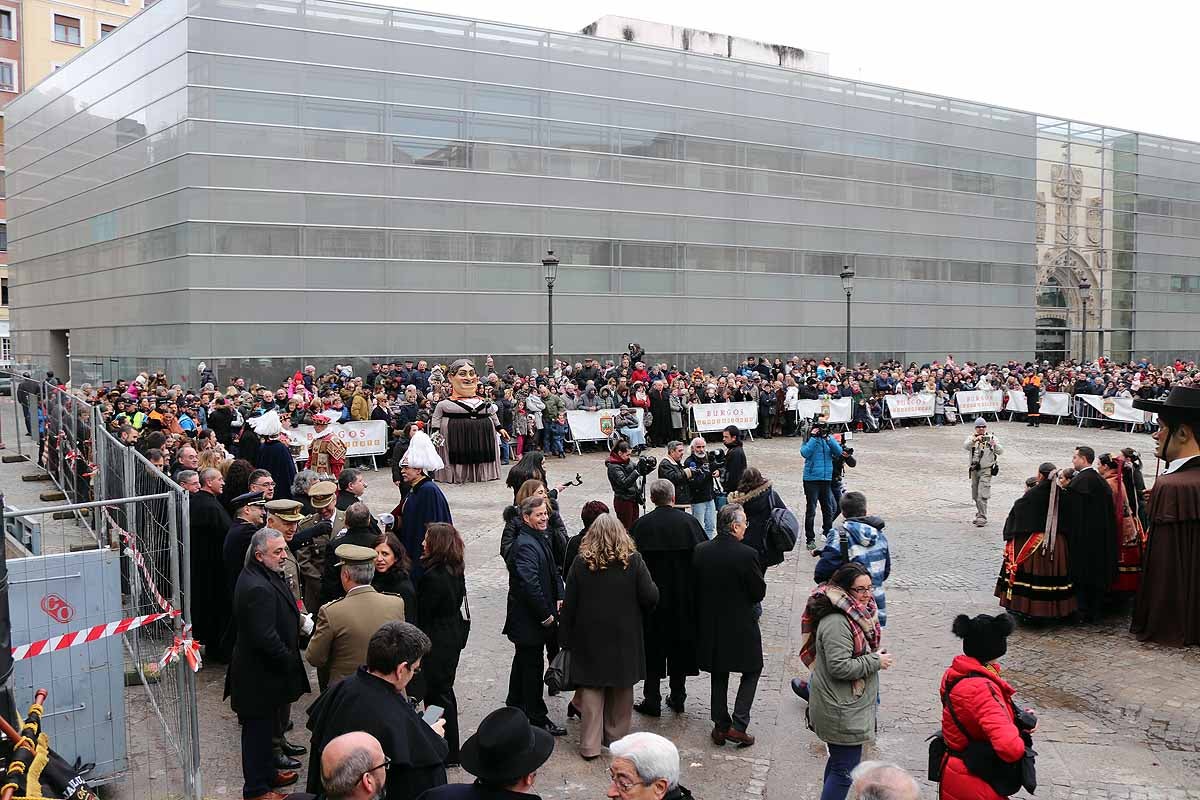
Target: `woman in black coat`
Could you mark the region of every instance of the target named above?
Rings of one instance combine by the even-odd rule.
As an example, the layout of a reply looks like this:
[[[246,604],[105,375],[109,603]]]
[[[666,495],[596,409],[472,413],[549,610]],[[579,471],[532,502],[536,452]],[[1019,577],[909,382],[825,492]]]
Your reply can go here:
[[[582,715],[579,752],[588,761],[599,756],[602,748],[629,732],[633,703],[633,686],[646,676],[642,618],[656,606],[659,593],[642,558],[620,520],[611,514],[603,514],[595,520],[582,540],[579,553],[569,571],[560,619],[560,644],[571,651],[569,680],[579,687],[575,698]]]
[[[448,746],[447,766],[457,765],[459,761],[459,737],[458,710],[454,687],[458,663],[469,632],[469,611],[466,600],[466,594],[463,540],[453,525],[446,523],[431,523],[427,529],[423,544],[422,562],[425,568],[418,580],[419,613],[417,624],[430,638],[432,645],[430,653],[422,660],[422,674],[425,679],[425,706],[437,705],[444,709],[445,739]]]
[[[729,493],[729,502],[741,504],[747,516],[747,528],[743,543],[754,548],[759,555],[759,562],[765,572],[768,567],[781,563],[784,557],[783,553],[770,547],[766,535],[768,523],[774,510],[788,508],[781,497],[772,487],[771,482],[765,479],[756,467],[748,467],[744,471],[736,492]]]
[[[380,535],[375,547],[377,555],[375,574],[371,584],[376,591],[399,595],[404,601],[406,622],[417,624],[418,595],[411,578],[411,559],[397,535],[389,531]]]

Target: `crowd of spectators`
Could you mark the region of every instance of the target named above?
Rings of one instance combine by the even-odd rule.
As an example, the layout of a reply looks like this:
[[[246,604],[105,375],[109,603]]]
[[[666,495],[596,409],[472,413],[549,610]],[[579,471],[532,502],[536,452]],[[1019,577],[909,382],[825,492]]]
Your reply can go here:
[[[799,435],[796,407],[802,399],[852,398],[855,426],[876,431],[884,415],[883,395],[934,393],[939,423],[959,390],[1019,389],[1032,379],[1046,392],[1153,399],[1164,395],[1173,383],[1192,383],[1198,372],[1195,360],[1156,365],[1145,359],[1119,363],[1102,357],[1089,363],[1009,360],[1003,363],[958,362],[952,354],[928,363],[885,361],[873,367],[864,362],[848,366],[833,359],[747,357],[741,364],[687,370],[666,362],[649,360],[640,346],[634,344],[618,359],[588,359],[522,374],[513,366],[499,367],[489,355],[480,371],[482,392],[496,403],[501,424],[509,433],[518,456],[527,449],[555,449],[567,410],[643,409],[649,445],[661,446],[688,434],[689,405],[740,401],[758,403],[758,436]],[[271,410],[279,412],[284,429],[311,424],[318,413],[337,421],[382,420],[388,422],[390,445],[402,447],[412,423],[428,425],[434,405],[450,391],[443,365],[412,359],[376,362],[364,376],[341,364],[320,373],[310,364],[277,386],[250,383],[237,375],[221,381],[202,363],[193,386],[170,381],[163,372],[146,372],[111,385],[79,385],[83,399],[100,404],[104,420],[128,441],[161,430],[169,451],[184,443],[232,448],[247,420]],[[502,456],[507,464],[511,453],[506,445]]]

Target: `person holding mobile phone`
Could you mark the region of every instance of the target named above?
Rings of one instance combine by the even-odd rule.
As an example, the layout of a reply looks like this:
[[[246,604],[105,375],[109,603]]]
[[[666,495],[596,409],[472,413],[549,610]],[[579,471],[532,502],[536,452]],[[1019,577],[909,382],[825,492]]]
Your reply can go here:
[[[421,557],[425,570],[418,580],[417,624],[430,638],[433,648],[424,661],[423,675],[425,679],[424,699],[427,711],[441,709],[445,724],[445,739],[448,747],[447,766],[459,765],[458,707],[454,687],[459,660],[470,631],[470,614],[466,594],[464,555],[465,544],[455,527],[447,523],[432,523],[427,527]]]

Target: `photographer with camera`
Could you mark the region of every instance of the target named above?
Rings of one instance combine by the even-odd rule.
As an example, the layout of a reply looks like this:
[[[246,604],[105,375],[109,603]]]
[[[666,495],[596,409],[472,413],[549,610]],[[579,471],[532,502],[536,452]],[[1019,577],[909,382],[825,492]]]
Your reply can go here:
[[[846,442],[846,438],[844,435],[840,441],[843,450],[842,454],[833,458],[833,466],[831,484],[833,499],[836,508],[840,502],[845,492],[844,470],[846,467],[855,468],[857,463],[854,454],[854,448]]]
[[[976,505],[977,513],[973,523],[978,528],[987,524],[987,508],[992,478],[999,472],[998,455],[1003,454],[1003,447],[996,441],[995,436],[987,431],[987,422],[979,416],[974,423],[974,434],[965,440],[964,449],[970,454],[969,469],[969,477],[971,485],[972,499]]]
[[[630,444],[622,439],[614,448],[606,462],[607,475],[614,494],[613,511],[625,526],[627,530],[631,530],[640,513],[640,506],[644,505],[644,478],[655,470],[657,463],[653,457],[641,457],[636,461],[632,461]]]
[[[698,436],[691,441],[691,450],[684,462],[685,466],[691,470],[691,513],[703,526],[706,536],[711,540],[715,535],[716,509],[714,494],[719,478],[717,474],[724,462],[724,451],[718,449],[711,452],[706,451],[706,441]]]
[[[842,446],[830,436],[827,423],[818,416],[813,418],[808,433],[808,437],[801,447],[801,454],[804,459],[803,480],[806,501],[805,522],[806,548],[812,550],[816,542],[814,527],[817,505],[821,506],[822,518],[822,539],[827,540],[837,512],[832,487],[834,459],[844,456]]]
[[[674,506],[688,509],[692,503],[691,484],[693,473],[692,469],[684,464],[684,458],[686,451],[685,446],[681,441],[673,440],[667,443],[667,454],[658,465],[658,478],[670,481],[675,489]]]

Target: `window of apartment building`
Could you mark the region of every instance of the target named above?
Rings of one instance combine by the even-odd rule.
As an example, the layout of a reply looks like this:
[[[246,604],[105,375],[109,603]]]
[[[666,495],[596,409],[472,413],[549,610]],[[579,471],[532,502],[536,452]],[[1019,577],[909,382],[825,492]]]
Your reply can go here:
[[[5,91],[15,92],[19,91],[17,83],[17,76],[18,72],[16,62],[9,60],[0,60],[0,90]]]
[[[0,9],[0,38],[9,39],[15,39],[15,35],[14,12],[10,9]]]
[[[80,19],[58,14],[54,14],[54,20],[53,37],[54,41],[74,45],[82,45]]]
[[[6,223],[0,223],[0,252],[7,251],[7,227]]]
[[[11,338],[5,337],[0,340],[0,361],[7,362],[11,362],[12,358],[11,347]]]
[[[7,307],[9,304],[9,291],[8,278],[2,278],[0,281],[0,305]]]
[[[99,25],[99,36],[102,40],[116,29],[117,25],[101,22]]]

